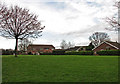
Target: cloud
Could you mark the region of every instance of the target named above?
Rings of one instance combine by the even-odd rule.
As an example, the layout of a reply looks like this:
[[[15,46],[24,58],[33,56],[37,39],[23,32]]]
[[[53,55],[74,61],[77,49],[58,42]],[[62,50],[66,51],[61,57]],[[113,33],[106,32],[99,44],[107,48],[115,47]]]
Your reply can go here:
[[[106,25],[101,23],[93,26],[86,26],[88,27],[81,29],[83,30],[69,32],[67,33],[62,33],[65,35],[72,35],[76,37],[76,36],[80,36],[83,35],[81,36],[88,34],[90,34],[97,31],[99,32],[102,31],[107,32],[107,30],[105,28],[108,26]]]
[[[6,49],[14,49],[15,47],[15,40],[13,39],[7,39],[0,36],[0,50],[1,48]]]
[[[5,2],[6,4],[11,5],[11,4],[15,5],[17,4],[18,6],[30,9],[30,12],[35,14],[39,16],[38,18],[41,22],[44,27],[45,24],[46,28],[43,31],[43,36],[35,40],[34,43],[41,44],[54,44],[55,46],[59,46],[62,39],[64,39],[68,41],[74,41],[76,45],[77,43],[79,46],[82,42],[82,44],[87,44],[89,43],[89,39],[88,38],[93,32],[100,31],[105,31],[106,33],[105,27],[108,25],[106,25],[104,20],[102,19],[106,17],[106,16],[110,17],[116,13],[117,11],[115,7],[113,7],[113,0],[48,0],[26,0],[3,0],[0,2]],[[3,43],[5,40],[1,42]]]

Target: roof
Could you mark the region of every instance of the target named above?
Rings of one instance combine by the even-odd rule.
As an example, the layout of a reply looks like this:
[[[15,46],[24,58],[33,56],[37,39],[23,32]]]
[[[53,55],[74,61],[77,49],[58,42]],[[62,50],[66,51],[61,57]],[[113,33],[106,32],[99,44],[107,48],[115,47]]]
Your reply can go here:
[[[54,49],[57,50],[66,50],[64,49]]]
[[[76,46],[74,47],[73,47],[65,50],[70,51],[75,51],[79,49],[80,48],[84,48],[88,46]]]
[[[113,45],[118,48],[120,49],[120,43],[116,42],[106,41],[106,42],[111,44],[112,45]]]
[[[81,47],[78,46],[74,46],[76,47],[73,47],[65,50],[70,51],[75,51],[79,48]]]
[[[120,49],[120,43],[116,42],[109,41],[105,41],[103,42],[99,45],[93,49],[92,50],[96,49],[97,48],[104,43],[105,43],[117,49]]]
[[[48,45],[44,44],[31,44],[28,46],[37,47],[35,46],[40,47],[53,47],[56,48],[52,45]]]

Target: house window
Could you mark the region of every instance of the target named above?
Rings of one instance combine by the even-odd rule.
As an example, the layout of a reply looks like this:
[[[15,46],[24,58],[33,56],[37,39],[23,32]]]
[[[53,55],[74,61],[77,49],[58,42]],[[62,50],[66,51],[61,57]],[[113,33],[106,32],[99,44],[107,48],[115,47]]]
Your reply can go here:
[[[105,49],[100,49],[100,51],[104,50]]]
[[[40,50],[43,50],[41,47]]]
[[[54,50],[54,48],[51,49]]]
[[[35,50],[35,48],[32,49]]]
[[[45,48],[43,49],[48,50],[50,48]]]
[[[107,45],[106,50],[110,50],[110,47],[108,46]]]
[[[84,51],[87,49],[83,48],[83,52]]]
[[[82,50],[83,50],[83,48],[79,49]]]

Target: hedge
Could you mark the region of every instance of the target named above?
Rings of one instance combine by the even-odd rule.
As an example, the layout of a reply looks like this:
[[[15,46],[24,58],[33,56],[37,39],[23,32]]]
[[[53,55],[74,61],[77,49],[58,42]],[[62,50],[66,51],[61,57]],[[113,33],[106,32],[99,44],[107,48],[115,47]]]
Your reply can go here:
[[[40,53],[40,55],[53,55],[53,53],[49,53],[45,52],[47,53]]]
[[[28,55],[33,55],[32,52],[28,52]]]
[[[65,55],[65,50],[53,50],[52,54],[55,55]]]
[[[52,53],[46,52],[48,53],[40,53],[40,55],[65,55],[65,50],[53,50],[53,52]]]
[[[41,55],[93,55],[93,51],[66,51],[65,53],[65,50],[53,50],[53,52],[51,53],[41,53]]]
[[[100,55],[120,55],[120,50],[103,50],[101,51],[97,51],[97,54]]]
[[[93,55],[93,51],[68,51],[64,53],[67,55]]]
[[[13,55],[14,53],[14,51],[6,50],[2,50],[2,55]]]

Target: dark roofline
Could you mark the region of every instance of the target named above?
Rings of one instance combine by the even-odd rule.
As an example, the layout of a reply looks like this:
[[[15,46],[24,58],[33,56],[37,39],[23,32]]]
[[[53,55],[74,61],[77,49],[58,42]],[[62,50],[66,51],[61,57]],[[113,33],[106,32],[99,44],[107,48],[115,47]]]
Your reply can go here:
[[[88,47],[86,46],[74,46],[77,47]]]
[[[112,41],[105,41],[99,44],[99,45],[94,48],[92,50],[95,50],[95,49],[104,43],[105,43],[117,49],[119,49],[119,47],[118,46],[116,46],[110,43],[110,42],[112,42],[112,43],[117,43],[117,42],[112,42]],[[118,43],[118,44],[120,44]]]
[[[45,44],[31,44],[27,46],[51,46],[55,48],[53,45]]]
[[[116,47],[117,49],[119,49],[119,45],[120,45],[120,43],[117,43],[118,42],[106,41],[106,43],[110,44],[111,46]],[[112,43],[116,43],[117,44],[117,46],[113,44]],[[110,42],[111,42],[111,43]]]
[[[50,45],[51,47],[51,44],[29,44],[33,46],[39,46],[37,45],[42,46],[42,45],[45,46],[47,45],[48,47]]]

